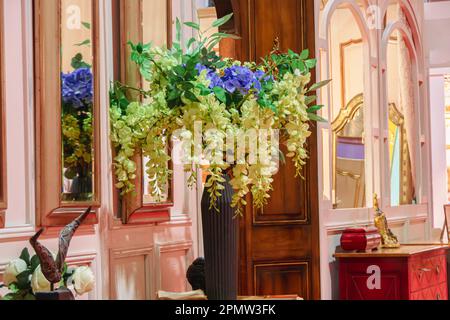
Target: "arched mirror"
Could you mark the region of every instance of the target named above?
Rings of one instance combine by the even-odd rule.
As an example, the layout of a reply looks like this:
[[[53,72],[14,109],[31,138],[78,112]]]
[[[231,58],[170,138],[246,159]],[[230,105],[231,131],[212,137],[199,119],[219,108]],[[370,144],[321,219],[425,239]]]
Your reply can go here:
[[[365,60],[365,50],[363,37],[356,19],[355,14],[346,3],[335,9],[330,21],[329,30],[329,67],[332,81],[331,86],[331,96],[329,116],[332,126],[332,152],[333,208],[338,209],[361,208],[366,207],[366,177],[365,173],[366,169],[365,116],[364,91],[365,73],[364,69],[367,64]],[[322,5],[327,5],[325,0]],[[363,8],[362,2],[359,6]]]
[[[415,137],[417,133],[417,128],[415,110],[415,88],[413,72],[413,58],[407,44],[408,40],[401,31],[395,31],[390,35],[387,50],[387,59],[386,68],[388,109],[387,122],[388,139],[389,145],[389,169],[390,205],[393,206],[412,204],[416,204],[415,171]],[[388,11],[395,19],[406,20],[399,4],[390,6]]]

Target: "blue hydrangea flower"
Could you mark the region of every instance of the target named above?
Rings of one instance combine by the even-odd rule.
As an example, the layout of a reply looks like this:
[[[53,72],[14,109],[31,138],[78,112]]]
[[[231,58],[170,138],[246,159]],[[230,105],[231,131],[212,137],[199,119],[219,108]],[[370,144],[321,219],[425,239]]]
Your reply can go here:
[[[242,95],[246,95],[252,88],[258,93],[262,87],[261,81],[270,81],[269,77],[263,78],[265,74],[261,69],[254,72],[249,68],[244,66],[233,66],[225,69],[222,77],[215,71],[205,66],[199,64],[195,67],[200,73],[207,69],[207,79],[210,80],[210,88],[219,87],[225,89],[228,93],[233,94],[237,91]]]
[[[62,73],[61,77],[62,83],[62,98],[64,103],[72,105],[76,109],[80,109],[84,107],[88,106],[92,104],[94,94],[93,89],[93,76],[90,68],[81,68],[66,74]]]

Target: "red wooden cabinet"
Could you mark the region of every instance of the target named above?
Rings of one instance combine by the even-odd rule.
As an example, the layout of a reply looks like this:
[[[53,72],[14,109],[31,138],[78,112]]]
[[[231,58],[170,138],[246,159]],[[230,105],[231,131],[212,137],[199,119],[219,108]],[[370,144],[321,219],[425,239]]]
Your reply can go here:
[[[396,249],[382,249],[369,253],[362,253],[338,251],[335,256],[339,263],[339,284],[341,300],[448,300],[447,265],[447,246],[415,245],[409,245]]]

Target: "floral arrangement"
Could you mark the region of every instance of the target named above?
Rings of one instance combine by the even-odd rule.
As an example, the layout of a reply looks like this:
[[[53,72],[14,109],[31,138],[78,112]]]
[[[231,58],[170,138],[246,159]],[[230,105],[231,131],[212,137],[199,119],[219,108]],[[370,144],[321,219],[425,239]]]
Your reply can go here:
[[[4,300],[35,300],[35,294],[39,292],[47,292],[51,291],[51,287],[50,282],[46,279],[41,270],[39,258],[35,255],[31,258],[27,247],[22,252],[19,259],[12,260],[5,268],[4,279],[4,283],[1,287],[8,287],[9,293],[2,298]],[[68,288],[68,286],[73,286],[73,290],[79,295],[83,295],[93,290],[95,282],[94,274],[90,268],[85,266],[75,268],[71,268],[65,265],[63,279],[58,287]]]
[[[207,38],[198,24],[190,22],[184,24],[198,31],[199,36],[189,40],[184,51],[181,44],[181,22],[177,21],[177,39],[171,48],[154,47],[150,44],[130,44],[132,51],[131,59],[138,65],[142,76],[149,85],[149,91],[115,83],[111,91],[110,119],[111,123],[111,140],[116,149],[115,168],[117,187],[124,195],[134,191],[133,181],[136,177],[136,165],[132,160],[136,153],[142,150],[143,156],[149,159],[146,165],[146,173],[150,179],[152,196],[157,200],[165,193],[171,172],[166,163],[172,158],[167,147],[171,137],[181,140],[185,152],[183,161],[186,171],[191,172],[191,183],[195,181],[197,171],[202,165],[205,155],[209,155],[207,167],[209,178],[205,186],[211,197],[211,207],[216,209],[216,203],[224,187],[224,173],[230,170],[232,174],[231,184],[235,192],[232,205],[238,214],[242,214],[246,196],[251,192],[255,207],[263,208],[267,203],[278,164],[274,157],[281,153],[279,145],[259,141],[259,161],[253,161],[249,146],[240,151],[243,156],[231,163],[225,160],[239,149],[240,134],[254,129],[259,135],[263,130],[270,136],[279,134],[288,151],[286,156],[292,159],[300,176],[308,156],[306,145],[310,132],[310,121],[323,121],[316,113],[324,106],[313,105],[317,98],[312,92],[328,84],[329,80],[309,86],[311,78],[310,70],[316,66],[316,59],[309,59],[309,51],[305,50],[299,54],[292,51],[281,53],[277,48],[259,64],[225,59],[218,56],[213,48],[223,39],[235,36],[219,32]],[[200,146],[194,136],[199,123],[205,133],[199,143],[204,150],[201,155],[194,152]],[[214,22],[212,28],[218,28],[231,19],[230,15]],[[218,148],[224,145],[224,141],[231,136],[238,137],[222,151]],[[261,146],[265,146],[267,153],[263,153]]]

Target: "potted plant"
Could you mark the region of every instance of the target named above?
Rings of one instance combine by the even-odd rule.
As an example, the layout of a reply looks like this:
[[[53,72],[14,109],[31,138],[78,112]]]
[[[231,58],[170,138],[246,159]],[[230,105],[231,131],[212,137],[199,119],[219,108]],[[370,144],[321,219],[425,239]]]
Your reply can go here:
[[[111,139],[116,151],[114,163],[118,189],[125,195],[134,191],[133,180],[136,176],[136,165],[132,159],[140,151],[147,158],[146,173],[150,179],[152,196],[157,200],[165,194],[171,173],[166,163],[171,159],[167,146],[170,139],[177,140],[183,151],[182,160],[186,171],[192,174],[188,182],[193,186],[199,168],[206,168],[208,175],[202,205],[205,254],[206,291],[209,299],[235,299],[237,295],[237,234],[235,217],[243,215],[247,195],[251,194],[254,206],[261,211],[267,203],[280,157],[279,137],[288,151],[285,156],[293,160],[299,176],[308,157],[306,143],[309,136],[311,122],[323,120],[315,113],[323,107],[314,104],[316,97],[313,92],[326,85],[329,80],[309,86],[311,78],[310,70],[316,66],[316,59],[309,59],[309,51],[281,53],[277,48],[259,64],[220,58],[214,49],[221,40],[235,36],[219,32],[207,37],[198,24],[192,22],[184,23],[198,32],[199,37],[190,39],[184,50],[181,41],[181,23],[177,20],[177,36],[172,48],[154,47],[150,44],[130,44],[132,51],[131,58],[138,66],[143,79],[148,83],[148,90],[115,83],[112,88],[110,97]],[[217,28],[227,23],[233,16],[229,15],[214,22],[211,28]]]

